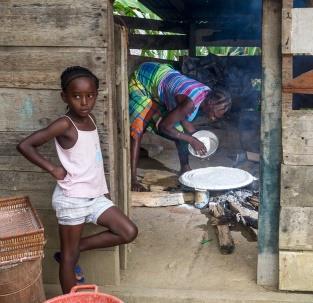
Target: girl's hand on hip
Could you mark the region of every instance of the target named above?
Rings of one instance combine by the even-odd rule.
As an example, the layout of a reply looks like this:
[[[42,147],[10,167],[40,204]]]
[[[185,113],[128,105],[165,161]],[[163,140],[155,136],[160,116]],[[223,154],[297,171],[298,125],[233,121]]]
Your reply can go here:
[[[200,156],[204,156],[207,152],[206,145],[205,147],[204,143],[193,137],[193,139],[191,143],[190,144],[197,154],[202,155]]]
[[[56,167],[50,172],[55,179],[58,180],[64,180],[65,176],[67,175],[67,171],[62,166],[58,166]]]

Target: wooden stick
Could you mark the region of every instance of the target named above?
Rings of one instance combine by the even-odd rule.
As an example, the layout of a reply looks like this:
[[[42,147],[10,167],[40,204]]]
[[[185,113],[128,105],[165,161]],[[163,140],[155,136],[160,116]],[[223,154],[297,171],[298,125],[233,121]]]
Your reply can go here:
[[[211,220],[211,224],[215,227],[216,234],[217,234],[220,251],[223,254],[230,254],[234,251],[235,247],[233,238],[232,238],[230,229],[228,224],[219,225],[218,223],[220,220],[225,214],[223,207],[219,204],[209,205],[209,212],[212,216]]]

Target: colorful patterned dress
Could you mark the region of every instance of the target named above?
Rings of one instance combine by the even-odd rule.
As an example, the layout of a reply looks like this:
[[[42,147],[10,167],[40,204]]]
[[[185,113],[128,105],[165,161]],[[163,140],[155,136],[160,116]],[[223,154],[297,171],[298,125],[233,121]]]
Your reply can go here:
[[[210,88],[199,82],[183,75],[166,64],[162,64],[151,62],[147,62],[140,65],[129,80],[129,101],[130,127],[131,137],[136,138],[143,134],[145,130],[158,134],[157,125],[160,118],[164,117],[171,111],[175,109],[178,105],[175,98],[178,94],[187,96],[194,106],[194,111],[185,118],[190,122],[194,119],[198,112],[200,104],[205,100]],[[177,130],[183,132],[183,126],[178,122],[175,126]]]

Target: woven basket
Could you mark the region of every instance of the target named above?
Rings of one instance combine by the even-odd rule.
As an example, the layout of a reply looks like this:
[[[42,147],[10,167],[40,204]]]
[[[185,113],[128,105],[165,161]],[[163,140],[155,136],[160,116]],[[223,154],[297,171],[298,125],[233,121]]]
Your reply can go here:
[[[27,196],[21,197],[12,197],[0,199],[0,266],[5,266],[7,265],[34,259],[43,256],[43,251],[45,242],[44,237],[44,228],[35,210],[32,206]]]

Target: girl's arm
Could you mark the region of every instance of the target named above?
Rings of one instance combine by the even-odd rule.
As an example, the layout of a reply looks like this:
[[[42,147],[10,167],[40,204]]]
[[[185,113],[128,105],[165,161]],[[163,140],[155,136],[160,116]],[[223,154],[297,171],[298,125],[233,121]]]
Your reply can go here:
[[[35,132],[21,141],[17,146],[17,150],[31,162],[50,173],[53,177],[59,180],[63,180],[66,174],[65,169],[61,166],[56,165],[51,162],[38,152],[37,147],[38,147],[46,143],[52,139],[56,137],[64,135],[70,126],[69,122],[65,118],[60,118],[47,127]]]
[[[194,137],[186,133],[182,133],[175,128],[175,124],[178,122],[187,125],[188,121],[186,120],[186,116],[191,113],[194,109],[193,103],[189,101],[187,97],[184,96],[184,98],[179,100],[179,105],[164,118],[160,121],[158,128],[160,133],[165,135],[170,138],[176,140],[182,140],[190,144],[195,150],[195,151],[201,155],[204,155],[206,152],[206,148],[204,144],[200,141]],[[188,125],[192,131],[196,129],[191,129],[190,125]]]

